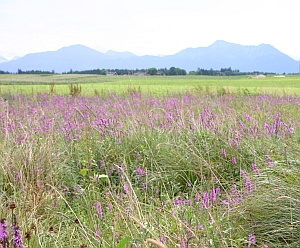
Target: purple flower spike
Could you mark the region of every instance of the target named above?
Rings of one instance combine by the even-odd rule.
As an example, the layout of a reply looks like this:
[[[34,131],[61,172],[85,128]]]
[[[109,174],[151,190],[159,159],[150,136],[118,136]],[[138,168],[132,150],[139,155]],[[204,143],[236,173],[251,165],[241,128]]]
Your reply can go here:
[[[14,226],[12,231],[13,235],[13,245],[16,247],[26,248],[25,247],[23,244],[22,236],[19,226]]]
[[[255,173],[258,175],[260,174],[259,170],[256,164],[252,164],[252,167]]]
[[[128,194],[129,192],[129,186],[126,184],[124,184],[124,188],[125,194]]]
[[[1,244],[5,245],[2,247],[9,247],[8,233],[7,228],[7,220],[4,218],[3,217],[0,221],[0,244]]]
[[[97,210],[100,218],[102,219],[103,218],[103,214],[102,207],[100,202],[97,202]]]
[[[232,157],[232,163],[234,164],[238,163],[236,161],[236,158],[234,157]]]
[[[226,158],[226,150],[224,149],[222,149],[222,153],[224,158]]]

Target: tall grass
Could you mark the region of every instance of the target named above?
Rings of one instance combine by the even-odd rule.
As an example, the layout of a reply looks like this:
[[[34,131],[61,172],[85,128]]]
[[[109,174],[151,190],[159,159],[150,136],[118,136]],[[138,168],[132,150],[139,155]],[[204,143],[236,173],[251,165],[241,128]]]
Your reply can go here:
[[[16,216],[25,246],[32,247],[148,247],[152,246],[164,247],[299,247],[299,195],[299,110],[300,98],[287,96],[231,94],[224,88],[215,93],[198,91],[189,94],[167,95],[156,97],[144,94],[139,89],[131,88],[123,96],[112,94],[102,97],[97,94],[93,96],[42,94],[33,96],[17,95],[3,95],[0,104],[0,176],[1,198],[0,218],[10,221],[12,215]],[[16,204],[12,214],[11,204]],[[13,243],[12,235],[9,244]]]

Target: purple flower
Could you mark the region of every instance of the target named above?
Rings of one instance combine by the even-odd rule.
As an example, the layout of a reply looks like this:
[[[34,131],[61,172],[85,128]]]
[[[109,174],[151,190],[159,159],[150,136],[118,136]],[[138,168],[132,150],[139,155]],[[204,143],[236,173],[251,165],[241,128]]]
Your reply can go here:
[[[97,240],[99,241],[101,237],[101,231],[97,225],[97,227],[95,231],[95,235]]]
[[[252,166],[253,169],[256,174],[259,175],[259,173],[260,175],[259,170],[256,164],[253,163]]]
[[[100,202],[97,202],[97,210],[100,218],[102,219],[103,218],[103,214],[102,207]]]
[[[201,224],[199,225],[198,225],[197,229],[199,230],[203,230],[204,228],[202,224]]]
[[[180,204],[180,200],[176,197],[173,204],[175,205],[173,206],[179,206]]]
[[[236,158],[234,157],[232,157],[232,163],[234,164],[238,163],[236,161]]]
[[[125,211],[127,218],[129,215],[130,211],[130,207],[126,207]]]
[[[146,175],[146,172],[140,167],[138,167],[137,170],[136,170],[140,177],[144,177],[142,176]]]
[[[0,244],[3,244],[5,248],[6,247],[9,247],[8,233],[7,230],[7,220],[4,218],[3,217],[0,221]]]
[[[12,232],[13,236],[13,244],[16,248],[17,247],[25,248],[24,244],[23,246],[22,236],[19,226],[13,226]]]
[[[142,189],[144,192],[147,188],[147,185],[144,181],[142,184]]]
[[[220,192],[220,188],[219,187],[215,189],[212,189],[210,192],[210,199],[212,202],[216,201],[217,197],[218,196]]]
[[[226,158],[226,150],[224,149],[222,149],[222,153],[224,158]]]
[[[202,196],[202,208],[203,208],[207,209],[209,205],[209,194],[206,192],[204,192]]]
[[[124,188],[125,194],[128,194],[129,192],[129,186],[126,184],[124,184]]]
[[[245,180],[246,180],[245,187],[245,194],[247,194],[251,192],[252,192],[252,186],[251,179],[248,177],[246,177]]]
[[[249,248],[253,245],[251,244],[254,244],[256,243],[256,239],[255,235],[251,234],[250,233],[249,238],[248,244],[247,248]]]
[[[161,242],[164,244],[166,244],[166,236],[162,236],[161,238]]]
[[[235,143],[236,148],[238,148],[238,141],[235,139],[233,139],[234,145]]]

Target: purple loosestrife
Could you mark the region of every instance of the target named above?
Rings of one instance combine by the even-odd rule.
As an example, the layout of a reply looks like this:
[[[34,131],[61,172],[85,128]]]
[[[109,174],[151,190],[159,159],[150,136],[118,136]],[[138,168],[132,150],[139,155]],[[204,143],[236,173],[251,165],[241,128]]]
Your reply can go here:
[[[252,167],[253,169],[256,174],[259,175],[260,173],[258,168],[256,164],[254,163],[253,162]]]
[[[7,220],[4,218],[3,217],[0,221],[0,247],[7,248],[9,247],[9,243],[7,227]]]
[[[146,171],[145,171],[140,167],[138,167],[137,170],[136,170],[138,174],[141,178],[146,175]]]
[[[236,139],[233,139],[233,141],[237,149],[239,147],[238,142]]]
[[[163,235],[161,238],[161,242],[164,244],[166,244],[166,236]]]
[[[101,218],[102,220],[103,216],[102,206],[100,202],[97,202],[97,210],[100,218]]]
[[[210,200],[213,202],[215,202],[220,192],[220,188],[218,186],[216,189],[212,189],[210,192]]]
[[[224,149],[222,149],[223,158],[226,158],[226,150]]]
[[[95,236],[98,241],[100,241],[101,235],[101,231],[98,226],[97,224],[95,232]]]
[[[207,209],[209,206],[209,196],[208,192],[204,192],[202,196],[202,208]]]
[[[19,226],[13,226],[12,230],[13,238],[13,243],[14,247],[18,247],[25,248],[25,246],[23,244],[22,236]]]
[[[236,159],[233,155],[232,159],[232,163],[235,165],[237,162],[236,163]]]
[[[128,194],[129,192],[129,186],[126,184],[124,184],[123,188],[124,186],[124,190],[125,194]]]
[[[255,235],[251,234],[249,236],[248,244],[247,248],[249,248],[256,243],[256,239]]]
[[[245,185],[245,192],[244,192],[246,195],[252,192],[252,185],[250,177],[246,177],[245,180],[246,180]]]

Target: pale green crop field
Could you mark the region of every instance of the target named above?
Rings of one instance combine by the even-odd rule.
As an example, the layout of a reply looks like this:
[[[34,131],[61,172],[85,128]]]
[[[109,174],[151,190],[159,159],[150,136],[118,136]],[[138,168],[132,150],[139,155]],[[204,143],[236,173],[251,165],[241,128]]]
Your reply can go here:
[[[249,78],[249,76],[229,76],[225,77],[221,76],[218,77],[214,76],[112,76],[92,75],[60,74],[40,75],[23,74],[19,75],[0,75],[0,94],[8,93],[13,94],[24,93],[24,94],[47,93],[50,91],[50,84],[54,85],[55,94],[69,94],[69,85],[74,84],[80,85],[82,89],[82,95],[99,94],[106,94],[112,92],[119,94],[128,92],[139,91],[145,93],[162,95],[162,94],[192,92],[199,91],[208,92],[239,93],[261,94],[265,93],[278,94],[300,95],[300,75],[286,75],[286,77],[278,78],[273,75],[269,75],[264,79]]]

